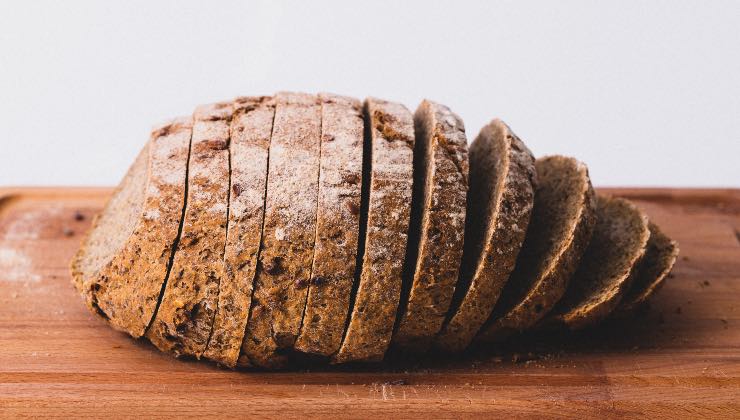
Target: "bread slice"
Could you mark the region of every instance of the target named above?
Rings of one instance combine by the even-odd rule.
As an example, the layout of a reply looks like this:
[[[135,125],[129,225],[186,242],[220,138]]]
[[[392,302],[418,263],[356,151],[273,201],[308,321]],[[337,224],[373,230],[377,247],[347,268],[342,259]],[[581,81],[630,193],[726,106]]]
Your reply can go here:
[[[400,350],[421,352],[427,349],[441,327],[448,310],[455,289],[462,257],[468,178],[468,151],[464,125],[461,119],[446,106],[424,100],[417,109],[414,118],[416,142],[414,152],[414,173],[412,207],[409,238],[409,246],[406,254],[404,281],[401,297],[401,306],[392,345]]]
[[[72,270],[74,283],[94,312],[108,320],[113,327],[138,338],[143,335],[153,316],[166,276],[182,219],[185,196],[185,183],[192,125],[191,118],[178,118],[153,130],[150,139],[113,194],[101,215],[95,218],[92,227],[72,262]]]
[[[280,367],[287,360],[280,351],[292,347],[298,335],[306,302],[315,238],[319,168],[320,163],[321,107],[317,96],[297,93],[280,93],[276,96],[277,104],[270,148],[264,223],[261,248],[249,319],[242,349],[244,354],[254,364],[260,367]]]
[[[218,299],[219,284],[224,275],[223,259],[226,235],[229,181],[229,120],[231,116],[231,103],[218,103],[198,107],[194,113],[191,153],[188,170],[186,211],[180,237],[169,276],[153,321],[146,333],[146,337],[159,349],[176,355],[200,357],[205,348],[210,334]]]
[[[572,158],[556,156],[537,159],[536,164],[538,182],[530,224],[515,267],[489,319],[477,337],[484,342],[500,341],[511,333],[529,328],[537,322],[559,301],[566,289],[568,282],[576,268],[591,237],[595,222],[595,198],[586,166]]]
[[[649,222],[650,236],[645,254],[638,267],[633,283],[625,294],[616,310],[618,316],[632,312],[645,304],[650,297],[659,290],[674,264],[679,253],[679,249],[677,243],[664,234],[656,224]]]
[[[224,275],[219,284],[218,304],[208,344],[203,355],[225,366],[234,367],[239,355],[246,327],[256,269],[263,224],[268,152],[275,109],[274,101],[269,97],[247,97],[237,99],[233,105],[233,115],[230,126],[230,180],[228,222],[224,259],[225,265]]]
[[[562,300],[555,307],[545,323],[561,322],[571,329],[580,329],[594,324],[606,318],[617,305],[631,283],[640,260],[644,255],[650,234],[647,217],[629,201],[623,199],[597,196],[597,220],[592,239],[574,276]]]
[[[524,143],[500,120],[496,119],[483,128],[470,148],[470,190],[467,197],[468,213],[465,229],[464,263],[447,322],[435,341],[436,348],[446,352],[458,352],[467,347],[490,315],[514,267],[530,221],[537,181],[534,157]]]
[[[413,171],[414,130],[412,114],[403,105],[378,99],[369,98],[365,103],[365,126],[369,133],[365,136],[363,192],[363,202],[361,226],[365,226],[360,237],[361,270],[351,307],[351,314],[340,349],[333,357],[333,363],[355,361],[381,361],[390,342],[397,312],[402,281],[403,262],[407,244],[412,193]]]
[[[321,149],[316,237],[307,302],[300,334],[295,344],[295,349],[307,353],[328,356],[336,352],[339,348],[349,312],[349,304],[354,278],[357,254],[361,198],[362,171],[363,129],[362,105],[357,99],[329,94],[319,94],[321,102]]]

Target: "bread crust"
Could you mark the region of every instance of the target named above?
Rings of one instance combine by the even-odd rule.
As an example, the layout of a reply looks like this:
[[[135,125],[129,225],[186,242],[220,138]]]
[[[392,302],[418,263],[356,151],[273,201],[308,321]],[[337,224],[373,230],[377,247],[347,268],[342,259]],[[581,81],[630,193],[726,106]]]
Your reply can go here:
[[[225,273],[219,284],[218,304],[208,344],[203,356],[227,367],[235,367],[241,349],[248,317],[262,234],[266,185],[268,153],[276,104],[271,97],[246,97],[235,100],[233,104],[233,115],[230,126],[230,165],[229,216],[224,257]]]
[[[461,119],[446,106],[424,100],[417,109],[414,118],[416,140],[414,152],[414,179],[409,247],[405,261],[404,290],[401,297],[400,321],[393,337],[393,346],[399,350],[421,352],[426,350],[441,327],[450,305],[457,281],[462,257],[468,183],[468,151],[464,125]]]
[[[514,271],[489,319],[478,334],[477,339],[483,342],[494,342],[503,340],[513,332],[522,331],[534,325],[553,308],[563,295],[572,276],[591,237],[595,223],[595,197],[586,166],[574,159],[560,156],[552,156],[538,159],[535,163],[539,181],[529,228]],[[544,226],[553,225],[547,214],[567,212],[568,208],[560,208],[575,202],[576,208],[573,216],[560,221],[564,224],[553,231],[559,233],[558,237],[547,240],[552,244],[540,249],[537,238],[543,236]],[[558,185],[564,182],[577,193],[573,202],[566,199]],[[558,192],[553,199],[544,189]],[[545,175],[550,171],[555,175]],[[533,274],[532,267],[537,268]],[[552,198],[547,200],[542,197]]]
[[[581,329],[597,323],[607,317],[616,307],[634,279],[641,260],[645,253],[650,234],[647,216],[629,201],[619,198],[611,198],[599,195],[597,199],[597,220],[592,239],[583,256],[583,263],[579,266],[562,299],[556,306],[543,324],[559,322],[571,329]]]
[[[358,243],[362,177],[363,127],[362,104],[354,98],[324,93],[319,95],[321,102],[321,149],[316,237],[307,301],[300,334],[294,348],[302,352],[325,356],[333,355],[339,348],[349,312],[349,303],[354,280]]]
[[[494,120],[483,128],[471,147],[471,181],[467,204],[469,211],[466,223],[464,266],[449,318],[436,340],[435,347],[445,352],[458,352],[467,347],[490,315],[499,296],[514,267],[529,224],[537,181],[533,154],[502,120]]]
[[[153,316],[157,304],[181,221],[184,202],[186,172],[192,126],[191,118],[176,118],[152,130],[149,142],[136,161],[145,162],[146,168],[134,185],[129,185],[134,172],[129,171],[101,215],[96,217],[86,238],[72,262],[73,281],[95,313],[106,319],[115,329],[126,332],[137,338],[143,335]],[[84,267],[95,247],[100,246],[95,239],[100,226],[109,223],[109,217],[122,217],[112,209],[127,188],[140,188],[144,198],[137,209],[136,224],[122,246],[110,254],[108,261],[93,273],[85,273]],[[132,203],[121,203],[128,206]]]
[[[412,193],[414,136],[412,115],[403,105],[369,97],[365,102],[366,123],[370,130],[370,155],[371,161],[367,212],[367,229],[365,238],[360,238],[364,243],[361,272],[350,319],[339,351],[331,358],[334,363],[354,361],[382,361],[390,341],[397,312],[402,280],[403,261],[406,250]]]
[[[280,367],[288,361],[283,351],[292,348],[298,335],[305,306],[314,246],[320,158],[320,103],[315,95],[282,92],[276,95],[277,104],[270,147],[264,224],[260,254],[247,330],[242,348],[243,356],[256,366],[270,368]]]
[[[216,103],[195,108],[192,140],[188,171],[188,186],[186,210],[181,233],[168,279],[155,317],[145,336],[157,347],[176,356],[191,356],[199,358],[205,349],[210,333],[218,301],[219,285],[225,271],[223,261],[226,238],[229,178],[229,121],[231,117],[231,103]]]

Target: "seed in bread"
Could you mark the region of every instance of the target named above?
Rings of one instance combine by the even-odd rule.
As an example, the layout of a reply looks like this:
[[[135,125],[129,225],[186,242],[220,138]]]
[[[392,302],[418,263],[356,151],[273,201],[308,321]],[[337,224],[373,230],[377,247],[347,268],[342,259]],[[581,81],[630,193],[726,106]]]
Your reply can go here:
[[[247,328],[242,353],[254,364],[261,367],[276,367],[285,363],[286,359],[280,350],[292,348],[298,335],[306,302],[314,245],[320,158],[320,140],[321,108],[317,97],[313,95],[286,93],[279,93],[276,97],[277,102],[270,146],[264,224],[259,262]]]
[[[535,159],[530,151],[505,123],[496,119],[483,128],[470,148],[470,189],[467,200],[468,210],[465,232],[464,263],[447,322],[436,340],[436,347],[446,352],[461,351],[468,346],[484,323],[489,317],[514,266],[525,236],[532,211],[536,181]]]
[[[175,119],[153,130],[150,140],[137,158],[101,214],[93,222],[92,227],[72,262],[73,281],[93,312],[105,318],[115,328],[138,338],[143,335],[153,316],[172,255],[183,213],[187,164],[192,126],[191,117]]]
[[[404,270],[404,283],[401,296],[401,306],[398,327],[393,336],[393,346],[399,349],[420,352],[426,350],[441,327],[449,307],[458,277],[462,257],[468,178],[468,155],[464,124],[461,119],[446,106],[425,100],[418,107],[414,117],[416,139],[414,153],[414,174],[412,208],[409,239]]]
[[[365,142],[363,169],[365,178],[363,184],[368,186],[363,192],[363,202],[367,208],[362,208],[366,229],[364,238],[360,237],[361,272],[355,293],[351,314],[340,349],[333,357],[333,363],[356,361],[379,361],[383,359],[391,338],[398,307],[402,280],[403,259],[406,251],[412,194],[414,134],[412,114],[403,105],[378,99],[371,98],[366,100],[364,110],[366,118],[365,125],[369,132]]]
[[[183,355],[200,357],[208,341],[218,300],[219,283],[224,274],[223,260],[226,234],[229,180],[229,122],[231,115],[231,103],[218,103],[199,107],[195,109],[190,160],[189,158],[187,201],[184,222],[169,276],[154,319],[145,336],[160,350],[179,356]]]
[[[638,267],[636,275],[632,284],[623,297],[616,311],[620,315],[630,313],[646,303],[651,296],[659,290],[672,268],[677,258],[679,251],[677,243],[664,234],[655,223],[649,222],[650,236],[645,254]]]
[[[530,224],[515,267],[489,320],[478,335],[479,339],[484,342],[501,341],[513,332],[522,331],[534,325],[560,300],[571,278],[592,235],[595,222],[595,198],[586,166],[571,157],[552,156],[538,159],[535,163],[538,180]]]
[[[248,317],[262,231],[268,152],[275,109],[274,101],[269,97],[238,98],[233,105],[233,114],[230,127],[230,166],[229,215],[224,259],[225,273],[219,284],[218,304],[209,341],[204,356],[225,366],[234,367],[239,356]]]
[[[321,106],[321,148],[316,237],[310,281],[308,285],[308,296],[300,334],[294,348],[302,352],[326,356],[334,354],[339,348],[349,312],[349,304],[354,278],[357,254],[361,198],[362,171],[363,127],[362,105],[357,99],[331,94],[320,94]]]
[[[650,234],[647,217],[633,204],[624,199],[597,196],[597,220],[592,239],[574,276],[563,298],[555,307],[546,322],[561,322],[571,329],[580,329],[594,324],[606,318],[618,304],[635,276],[639,262],[644,255]]]

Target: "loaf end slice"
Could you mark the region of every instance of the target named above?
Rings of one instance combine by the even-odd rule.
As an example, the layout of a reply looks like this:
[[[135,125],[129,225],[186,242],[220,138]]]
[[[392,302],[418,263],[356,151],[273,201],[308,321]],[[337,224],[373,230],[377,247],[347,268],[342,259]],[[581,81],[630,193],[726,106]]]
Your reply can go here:
[[[617,308],[615,315],[625,315],[634,311],[646,303],[650,297],[660,289],[675,263],[679,253],[678,243],[665,235],[655,223],[649,222],[650,236],[645,254],[639,265],[633,282]]]
[[[532,326],[551,310],[563,295],[594,230],[596,201],[586,166],[573,158],[558,156],[539,158],[535,163],[538,181],[530,224],[513,272],[502,293],[490,317],[478,335],[479,341],[488,342],[502,341],[513,332],[522,331]]]
[[[361,102],[353,98],[329,94],[320,94],[321,106],[321,146],[316,238],[307,301],[300,333],[295,344],[295,349],[305,353],[327,356],[334,354],[339,348],[349,312],[350,295],[353,287],[357,256],[361,200],[363,140],[363,119]]]
[[[462,257],[469,167],[467,144],[464,125],[461,119],[446,106],[426,100],[420,104],[414,116],[415,135],[413,192],[409,239],[404,270],[404,280],[397,328],[392,341],[393,347],[401,351],[424,352],[440,329],[448,311],[458,277]]]
[[[389,345],[397,313],[402,281],[403,262],[406,251],[412,194],[414,134],[412,114],[403,105],[378,99],[371,98],[366,100],[364,109],[366,130],[363,172],[366,176],[363,180],[363,197],[362,220],[366,222],[364,236],[359,238],[361,262],[359,280],[353,293],[351,314],[339,351],[331,358],[334,363],[357,361],[373,362],[382,360]]]
[[[182,229],[169,276],[155,317],[145,335],[159,349],[177,356],[190,356],[199,358],[205,349],[211,330],[218,300],[219,285],[225,271],[223,263],[228,213],[229,165],[229,122],[232,110],[230,102],[199,106],[194,114],[191,154],[188,167],[187,202]]]
[[[236,364],[240,353],[248,317],[262,233],[266,184],[268,152],[275,109],[272,97],[246,97],[235,100],[233,104],[233,114],[230,125],[230,180],[228,222],[224,257],[225,273],[219,284],[218,304],[210,336],[204,356],[222,365],[233,368]]]
[[[192,124],[190,118],[179,118],[154,129],[149,141],[114,192],[102,213],[96,217],[91,228],[71,264],[73,281],[91,309],[110,323],[115,328],[138,338],[143,335],[153,316],[168,269],[181,221],[184,203],[186,173]]]
[[[292,348],[298,335],[306,302],[314,246],[320,158],[320,140],[321,108],[317,97],[313,95],[283,92],[276,95],[276,110],[270,146],[264,223],[261,248],[250,313],[242,349],[244,358],[260,368],[275,368],[284,365],[288,360],[285,353]]]
[[[528,148],[503,121],[496,119],[483,128],[470,148],[470,189],[467,197],[468,213],[466,223],[463,267],[450,311],[449,318],[436,340],[436,347],[445,352],[458,352],[468,346],[490,315],[514,267],[530,221],[537,181],[534,157]]]
[[[633,204],[624,199],[597,196],[597,220],[592,239],[574,276],[563,298],[556,306],[543,324],[558,322],[565,324],[569,329],[580,329],[594,324],[606,318],[618,304],[634,278],[640,261],[645,252],[650,234],[647,217]]]

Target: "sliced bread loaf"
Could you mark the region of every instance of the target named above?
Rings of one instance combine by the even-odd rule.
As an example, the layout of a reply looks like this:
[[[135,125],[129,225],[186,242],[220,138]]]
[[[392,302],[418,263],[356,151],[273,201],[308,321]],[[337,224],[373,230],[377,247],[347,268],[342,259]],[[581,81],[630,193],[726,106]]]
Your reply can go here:
[[[424,100],[417,109],[414,116],[415,133],[413,194],[408,246],[405,261],[403,287],[401,295],[401,307],[392,343],[395,348],[404,351],[412,350],[418,352],[426,350],[441,327],[450,304],[457,280],[462,256],[468,180],[468,155],[464,124],[461,119],[446,106]]]
[[[535,324],[559,301],[566,289],[569,280],[574,272],[591,237],[595,222],[595,198],[586,166],[573,158],[558,156],[539,158],[535,163],[538,180],[530,224],[515,267],[489,319],[479,334],[479,339],[484,342],[499,341],[516,331],[521,331]]]
[[[643,305],[661,287],[676,261],[679,251],[677,243],[664,234],[657,225],[649,222],[650,236],[645,254],[638,267],[632,284],[625,294],[616,310],[619,315],[631,312]]]
[[[183,214],[186,175],[192,125],[190,118],[180,118],[158,127],[152,133],[151,138],[117,188],[102,213],[94,220],[92,228],[72,262],[72,272],[75,285],[95,312],[109,321],[112,326],[135,337],[143,335],[153,316],[171,260]]]
[[[274,101],[269,97],[248,97],[237,99],[233,105],[233,115],[230,127],[230,166],[229,215],[224,259],[225,273],[219,284],[218,304],[209,341],[203,356],[229,367],[235,367],[240,352],[249,312],[263,224],[268,152],[275,110]]]
[[[321,94],[321,148],[316,237],[307,302],[300,334],[295,344],[295,349],[307,353],[329,356],[339,349],[349,310],[349,304],[354,278],[357,254],[361,198],[363,134],[363,119],[361,102],[353,98],[329,94]]]
[[[403,262],[407,244],[412,193],[414,134],[413,117],[406,107],[400,104],[372,98],[366,100],[364,109],[366,130],[363,169],[363,202],[361,226],[366,226],[361,233],[359,254],[362,259],[360,273],[351,307],[351,314],[340,349],[332,358],[335,363],[354,361],[381,361],[390,342],[397,312],[402,281]]]
[[[224,274],[223,259],[226,240],[229,180],[229,120],[232,112],[230,103],[219,103],[197,107],[194,113],[191,153],[188,170],[186,211],[180,237],[169,276],[153,321],[146,333],[146,337],[161,350],[177,355],[200,357],[206,346],[210,333],[218,299],[219,283]]]
[[[578,329],[586,327],[604,319],[615,308],[631,283],[640,260],[644,255],[650,234],[647,217],[633,204],[623,199],[597,196],[597,220],[593,236],[580,264],[562,299],[555,307],[545,323],[561,322],[571,329]]]
[[[462,271],[447,321],[436,340],[436,348],[446,352],[460,351],[467,347],[481,327],[489,317],[514,266],[529,224],[537,182],[534,157],[522,141],[500,120],[496,119],[483,128],[470,148],[470,190],[467,197],[468,213],[465,228],[465,242]]]
[[[283,92],[278,94],[270,148],[264,223],[261,248],[249,319],[242,349],[248,360],[259,367],[277,367],[285,363],[286,359],[280,350],[292,347],[298,334],[305,306],[314,247],[320,156],[320,140],[321,108],[317,97],[313,95]]]

